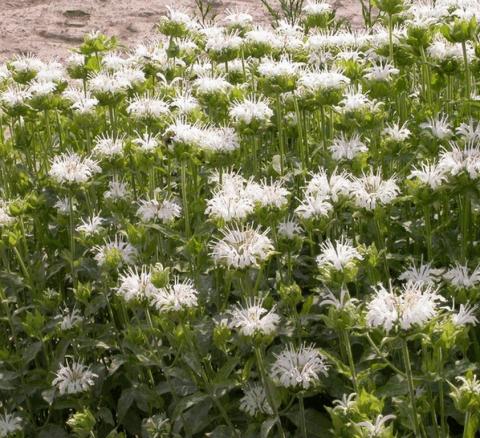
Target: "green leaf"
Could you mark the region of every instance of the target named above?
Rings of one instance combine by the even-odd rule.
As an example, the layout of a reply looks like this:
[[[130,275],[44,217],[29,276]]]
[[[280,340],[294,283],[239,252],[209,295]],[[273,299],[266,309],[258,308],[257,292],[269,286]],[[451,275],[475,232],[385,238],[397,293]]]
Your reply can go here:
[[[275,425],[277,421],[276,422],[276,418],[270,418],[266,420],[265,420],[262,424],[260,432],[260,438],[267,438],[269,435],[272,429]]]
[[[123,419],[127,413],[135,399],[135,388],[126,388],[122,393],[118,401],[117,408],[117,416],[119,421],[123,420]]]

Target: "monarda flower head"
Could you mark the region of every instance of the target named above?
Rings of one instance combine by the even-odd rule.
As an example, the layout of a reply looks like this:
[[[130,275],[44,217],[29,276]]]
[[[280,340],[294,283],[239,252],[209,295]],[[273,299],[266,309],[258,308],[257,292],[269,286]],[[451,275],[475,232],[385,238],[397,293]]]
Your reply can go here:
[[[268,310],[264,307],[263,308],[264,299],[256,297],[254,298],[247,299],[245,306],[237,305],[229,312],[231,317],[229,325],[232,329],[236,329],[242,336],[253,337],[257,335],[264,336],[271,336],[276,333],[280,322],[280,316],[275,312],[275,308]]]
[[[390,332],[395,326],[402,330],[409,330],[415,326],[422,327],[438,314],[439,304],[445,300],[431,284],[423,284],[411,282],[407,282],[399,290],[395,289],[390,285],[388,291],[383,285],[379,285],[373,288],[375,293],[374,297],[367,305],[367,316],[366,314],[367,325],[371,327],[380,327],[387,332]]]
[[[216,265],[220,265],[232,269],[242,269],[252,267],[257,267],[268,259],[272,255],[274,250],[273,243],[267,235],[267,231],[263,232],[249,225],[226,228],[221,231],[224,237],[211,243],[211,255]]]
[[[337,161],[346,160],[351,161],[360,154],[368,151],[367,146],[362,142],[358,133],[356,133],[349,137],[342,132],[339,136],[333,139],[332,144],[328,148],[332,154],[332,158]]]
[[[345,272],[355,268],[358,261],[362,260],[363,256],[359,252],[352,244],[350,240],[343,237],[341,239],[333,242],[329,239],[322,243],[320,248],[321,252],[319,256],[316,259],[318,267],[322,271],[330,271]]]
[[[136,267],[129,267],[124,273],[120,274],[119,279],[120,284],[116,290],[116,293],[128,302],[135,300],[136,301],[141,301],[152,297],[156,289],[153,285],[151,279],[151,271],[148,266],[143,266],[139,271]]]
[[[0,438],[7,438],[13,434],[22,430],[22,418],[12,413],[3,412],[5,413],[0,414]]]
[[[159,97],[155,95],[145,94],[147,95],[136,95],[128,101],[127,112],[130,115],[135,118],[142,119],[151,119],[166,116],[170,113],[170,109],[168,103],[163,100]]]
[[[136,214],[143,223],[155,222],[170,223],[181,216],[182,208],[174,199],[167,198],[162,200],[152,199],[144,199],[139,201],[139,206]]]
[[[251,416],[254,417],[258,415],[272,415],[273,411],[268,401],[265,389],[261,383],[250,383],[243,389],[244,395],[240,400],[240,410],[241,410]]]
[[[310,99],[321,105],[335,105],[341,100],[344,88],[350,83],[350,79],[342,74],[342,72],[338,70],[306,70],[305,72],[301,73],[297,83],[298,87],[296,92],[301,99]]]
[[[82,157],[76,153],[72,152],[66,152],[53,158],[51,167],[49,173],[50,177],[56,181],[59,185],[85,184],[90,180],[92,176],[101,171],[101,169],[98,165],[97,162],[88,157]]]
[[[151,304],[161,313],[172,313],[189,310],[196,307],[198,303],[198,292],[191,280],[180,281],[180,279],[176,277],[173,283],[162,288],[155,289],[155,290],[151,297]]]
[[[303,344],[297,348],[292,345],[294,344],[289,344],[281,353],[274,355],[276,359],[272,366],[270,374],[275,382],[280,386],[291,389],[302,390],[308,389],[315,386],[319,383],[321,376],[327,376],[328,372],[328,366],[322,355],[311,345]]]
[[[355,204],[359,208],[364,208],[368,210],[374,210],[379,205],[385,206],[391,203],[399,195],[400,190],[396,182],[396,178],[392,177],[388,179],[383,179],[378,169],[375,174],[372,168],[368,174],[363,174],[360,178],[354,177],[350,189],[351,195]]]
[[[232,104],[229,110],[229,115],[233,122],[241,128],[249,128],[253,131],[263,128],[269,125],[273,116],[273,110],[270,108],[268,100],[261,96],[252,95],[247,97],[241,101],[236,100]]]
[[[69,364],[67,360],[67,365],[61,365],[56,374],[56,378],[53,380],[52,384],[57,387],[61,395],[75,394],[87,391],[94,385],[94,382],[98,375],[92,372],[89,367],[86,366],[82,363],[73,361]]]
[[[125,265],[131,265],[134,263],[138,253],[135,247],[133,247],[122,235],[116,235],[113,240],[105,240],[105,244],[94,246],[92,249],[95,254],[94,258],[100,267],[114,268],[118,268]]]

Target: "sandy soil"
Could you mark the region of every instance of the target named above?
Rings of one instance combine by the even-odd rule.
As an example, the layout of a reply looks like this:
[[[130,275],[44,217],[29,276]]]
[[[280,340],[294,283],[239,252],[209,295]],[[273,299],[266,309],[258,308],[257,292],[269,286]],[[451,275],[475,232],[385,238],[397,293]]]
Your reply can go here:
[[[131,46],[153,33],[155,24],[166,9],[166,5],[174,4],[186,8],[193,8],[194,0],[26,0],[0,0],[0,62],[10,58],[13,54],[29,52],[44,58],[57,57],[61,59],[66,57],[70,48],[82,42],[84,33],[97,29],[110,36],[115,35],[123,45]],[[265,12],[259,0],[217,0],[216,7],[220,13],[224,10],[237,8],[248,11],[258,20],[265,20]],[[337,15],[346,17],[354,27],[361,23],[359,0],[337,0],[332,2],[337,11]]]

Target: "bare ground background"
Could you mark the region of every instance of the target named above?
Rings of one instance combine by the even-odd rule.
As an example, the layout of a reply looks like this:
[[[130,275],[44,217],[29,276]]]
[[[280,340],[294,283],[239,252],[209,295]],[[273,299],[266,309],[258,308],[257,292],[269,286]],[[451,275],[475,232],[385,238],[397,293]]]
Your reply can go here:
[[[194,0],[0,0],[0,61],[5,61],[15,54],[29,52],[44,58],[56,57],[61,59],[67,57],[69,49],[82,42],[84,33],[97,29],[110,36],[116,36],[123,45],[130,46],[153,34],[155,24],[166,9],[166,6],[171,4],[188,9],[194,9]],[[266,20],[266,13],[260,0],[219,0],[215,3],[220,14],[223,10],[237,8],[248,11],[258,20]],[[338,16],[346,17],[354,27],[361,23],[361,10],[359,0],[337,0],[332,2]]]

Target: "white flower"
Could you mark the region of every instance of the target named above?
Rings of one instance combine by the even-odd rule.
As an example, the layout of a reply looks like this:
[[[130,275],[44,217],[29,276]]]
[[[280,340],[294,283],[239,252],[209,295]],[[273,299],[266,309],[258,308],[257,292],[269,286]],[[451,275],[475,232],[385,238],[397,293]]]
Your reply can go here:
[[[90,114],[94,112],[99,102],[96,98],[84,97],[80,97],[72,103],[70,108],[74,111],[79,114]]]
[[[273,110],[269,107],[268,102],[263,96],[252,96],[254,95],[247,97],[242,101],[234,101],[229,110],[229,114],[233,121],[237,123],[242,123],[249,126],[252,122],[258,122],[268,124],[273,115]]]
[[[15,220],[16,219],[9,214],[8,204],[2,200],[0,198],[0,228],[13,224]]]
[[[206,214],[215,219],[221,219],[227,222],[234,220],[245,220],[254,210],[254,205],[253,200],[246,196],[242,186],[240,190],[236,191],[225,189],[221,189],[214,192],[212,198],[207,201],[207,207],[205,211]]]
[[[422,123],[419,125],[422,129],[430,131],[431,135],[439,140],[443,140],[447,139],[453,135],[447,114],[439,114],[435,117],[429,117],[427,122]]]
[[[124,137],[112,137],[106,134],[103,134],[96,137],[94,141],[95,143],[93,150],[94,155],[101,158],[110,159],[116,158],[122,156],[124,147]]]
[[[93,247],[92,249],[95,254],[94,258],[101,267],[108,263],[112,262],[119,266],[125,265],[132,265],[137,257],[137,251],[130,243],[125,240],[123,236],[116,235],[113,240],[105,240],[104,245],[98,245]]]
[[[356,423],[357,426],[363,428],[367,434],[367,437],[372,438],[380,438],[385,430],[385,423],[390,420],[396,419],[396,416],[391,414],[384,416],[379,414],[376,419],[374,423],[367,421]]]
[[[272,242],[267,235],[268,230],[264,232],[247,225],[241,227],[237,226],[221,230],[223,237],[210,245],[212,250],[211,254],[216,265],[225,265],[227,268],[240,269],[251,267],[257,267],[269,258],[273,252],[274,248]]]
[[[129,65],[130,61],[124,58],[117,52],[111,52],[105,54],[101,60],[102,68],[103,66],[106,70],[117,71]]]
[[[227,93],[233,86],[222,76],[214,76],[210,73],[204,73],[194,80],[193,85],[196,92],[199,96],[205,95],[205,96],[214,94],[219,93]]]
[[[293,218],[288,218],[279,223],[277,228],[277,232],[279,236],[287,239],[293,239],[298,236],[302,234],[303,230],[297,221]]]
[[[336,109],[344,113],[358,111],[371,111],[373,112],[379,110],[383,103],[375,100],[370,100],[367,95],[368,94],[362,92],[361,86],[356,87],[349,87],[345,93],[343,98]]]
[[[427,49],[427,54],[432,58],[437,61],[444,61],[449,59],[453,59],[459,61],[463,61],[463,56],[462,47],[460,43],[450,43],[443,37],[436,33],[436,36],[432,43]],[[471,59],[471,50],[469,54]]]
[[[85,55],[79,53],[73,52],[67,57],[66,61],[67,67],[73,68],[82,67],[85,65]]]
[[[351,307],[355,307],[358,302],[358,300],[354,298],[351,298],[346,288],[342,288],[340,292],[339,298],[335,295],[329,289],[321,295],[322,299],[319,303],[319,306],[332,306],[339,310],[345,309]]]
[[[302,10],[306,16],[316,16],[321,15],[328,14],[332,12],[332,7],[329,3],[317,0],[308,0],[306,4],[304,4]]]
[[[170,23],[182,26],[189,30],[196,30],[200,25],[183,10],[179,9],[174,9],[176,8],[167,5],[167,13],[161,17],[161,20],[169,21]]]
[[[119,180],[115,175],[114,177],[109,183],[109,189],[103,193],[104,198],[114,201],[123,200],[130,198],[130,192],[126,184],[123,180]]]
[[[144,265],[139,272],[136,266],[135,268],[129,267],[126,272],[120,274],[119,279],[120,285],[115,291],[120,295],[128,302],[134,300],[142,300],[153,296],[156,290],[151,281],[151,273],[148,267]]]
[[[339,136],[333,139],[332,144],[328,148],[332,154],[332,158],[337,161],[345,159],[346,160],[351,160],[361,153],[369,151],[367,147],[361,140],[359,134],[355,134],[348,138],[343,132]]]
[[[31,82],[28,88],[28,92],[30,93],[32,97],[43,97],[48,95],[54,93],[57,87],[56,83],[49,81],[40,81],[36,80]]]
[[[99,215],[94,215],[85,219],[82,218],[81,221],[82,223],[76,227],[76,231],[86,236],[92,236],[100,233],[104,230],[102,226],[106,220]]]
[[[366,74],[364,74],[365,79],[369,80],[380,81],[391,81],[392,77],[398,74],[399,70],[389,63],[387,62],[380,62],[366,69]]]
[[[183,310],[187,310],[196,307],[198,303],[198,292],[193,285],[192,280],[186,280],[182,282],[176,277],[173,284],[166,287],[155,290],[151,298],[153,306],[160,312],[177,312]]]
[[[166,129],[166,134],[171,140],[174,145],[184,145],[196,147],[200,148],[203,143],[205,136],[204,132],[205,128],[198,123],[191,124],[183,119],[178,119]]]
[[[382,285],[374,286],[375,295],[371,301],[367,304],[367,324],[371,327],[381,327],[388,333],[397,323],[401,329],[407,330],[416,325],[422,326],[437,315],[439,302],[445,300],[431,284],[421,283],[407,282],[398,293],[390,286],[389,291]]]
[[[407,128],[407,124],[405,123],[401,126],[397,123],[393,123],[391,124],[387,124],[382,133],[384,135],[393,140],[398,142],[402,142],[408,139],[411,135],[411,131]]]
[[[265,389],[261,383],[249,383],[244,389],[244,396],[240,400],[240,404],[239,408],[248,414],[253,417],[260,414],[268,415],[272,415],[273,411],[268,401]]]
[[[452,305],[451,312],[452,322],[457,326],[464,326],[468,324],[475,326],[478,324],[478,320],[475,314],[478,310],[478,304],[472,305],[468,303],[465,305],[461,303],[457,313]]]
[[[451,150],[443,149],[440,155],[439,166],[443,171],[453,176],[460,174],[461,172],[465,172],[471,179],[477,179],[480,175],[480,147],[473,141],[471,141],[466,143],[463,148],[453,142],[450,142]]]
[[[61,395],[68,394],[74,394],[88,391],[94,384],[94,380],[99,376],[89,370],[91,369],[80,362],[72,361],[70,365],[67,360],[67,365],[61,365],[56,374],[56,378],[51,383],[57,387]]]
[[[154,135],[150,134],[148,130],[141,134],[136,131],[137,137],[132,140],[132,143],[139,147],[143,152],[150,152],[156,149],[159,145],[158,134]]]
[[[228,153],[237,150],[240,146],[240,142],[236,131],[230,127],[208,127],[202,131],[202,138],[200,139],[199,146],[202,150],[213,152],[219,152]]]
[[[348,412],[353,408],[355,407],[357,403],[356,399],[357,395],[356,393],[350,393],[349,395],[345,394],[342,395],[342,399],[340,400],[334,400],[332,404],[337,405],[333,408],[334,412],[335,410],[339,410],[343,412],[344,414]]]
[[[159,97],[152,95],[147,94],[139,97],[138,94],[128,101],[127,112],[130,115],[136,118],[158,118],[169,114],[170,110],[169,105]]]
[[[472,119],[469,119],[468,123],[461,123],[459,127],[455,130],[457,135],[463,137],[463,139],[466,143],[473,142],[478,142],[480,139],[480,123]]]
[[[474,376],[465,377],[461,376],[456,377],[456,380],[462,382],[461,387],[460,385],[459,391],[469,393],[476,395],[480,395],[480,381],[478,380],[476,375],[472,375]]]
[[[205,47],[206,52],[212,52],[220,54],[223,52],[240,50],[243,43],[243,39],[239,36],[237,32],[228,32],[222,31],[218,32],[214,32],[208,35]]]
[[[277,208],[279,209],[285,207],[288,203],[288,197],[291,193],[283,187],[282,181],[276,180],[269,183],[265,180],[259,184],[251,181],[247,184],[245,190],[247,198],[248,197],[255,203],[262,207]]]
[[[146,223],[150,222],[154,222],[158,220],[165,224],[173,221],[181,216],[182,208],[175,200],[167,199],[160,201],[156,199],[139,200],[139,207],[136,214],[141,220],[141,221]]]
[[[82,317],[80,312],[78,309],[74,308],[71,312],[67,309],[65,309],[64,313],[60,322],[60,326],[61,330],[69,330],[79,324],[83,321],[83,317]]]
[[[297,388],[308,389],[316,385],[320,379],[321,375],[327,376],[328,366],[324,359],[315,348],[311,345],[302,344],[298,349],[293,346],[293,344],[289,344],[281,353],[275,356],[276,359],[272,366],[271,371],[272,378],[281,386],[288,388]]]
[[[227,9],[225,17],[223,19],[227,26],[245,28],[253,23],[253,17],[247,12],[236,10],[231,10]]]
[[[478,265],[470,275],[468,266],[462,265],[461,266],[458,262],[455,266],[447,270],[443,275],[444,279],[456,288],[469,288],[476,287],[480,282],[480,265]]]
[[[363,174],[360,178],[354,177],[351,186],[351,193],[356,206],[360,208],[364,208],[370,210],[374,210],[378,204],[382,205],[386,205],[392,202],[399,194],[400,190],[394,177],[384,180],[379,169],[375,174],[371,168],[369,174]]]
[[[14,86],[10,86],[4,91],[0,93],[0,102],[7,108],[14,108],[25,104],[27,100],[31,98],[31,93],[29,89],[20,88],[17,84]]]
[[[307,42],[307,47],[311,53],[319,53],[327,51],[330,49],[342,50],[346,48],[352,48],[359,47],[362,43],[363,35],[345,31],[326,31],[322,30],[314,33],[309,36]]]
[[[65,216],[70,214],[70,201],[68,197],[63,197],[65,198],[58,198],[54,206],[57,210],[58,214],[63,215]],[[72,210],[75,211],[76,209],[76,202],[73,198],[72,201]]]
[[[280,316],[275,311],[275,307],[269,310],[263,307],[264,299],[256,297],[254,298],[247,298],[245,306],[237,305],[229,312],[231,316],[231,320],[229,324],[230,328],[238,330],[241,335],[246,336],[254,336],[258,334],[268,336],[275,334],[276,331],[280,322]]]
[[[106,94],[115,95],[123,93],[129,88],[130,84],[125,77],[120,77],[115,74],[108,73],[104,72],[98,72],[90,78],[89,82],[88,82],[90,90],[96,95],[99,94]]]
[[[439,282],[440,278],[444,271],[444,269],[438,269],[432,268],[430,263],[422,264],[417,268],[414,263],[397,278],[402,281],[408,281],[415,282],[419,284],[434,284]]]
[[[304,38],[303,29],[298,25],[294,23],[290,23],[287,19],[279,20],[275,28],[276,38],[280,39],[284,51],[295,54],[302,50],[304,47]]]
[[[279,61],[277,61],[272,58],[266,58],[261,61],[258,67],[258,73],[262,76],[269,78],[286,77],[292,78],[297,76],[300,64],[293,62],[285,57],[281,57]]]
[[[15,415],[15,414],[6,412],[0,415],[0,438],[6,438],[12,434],[22,430],[22,421],[21,417]]]
[[[310,172],[311,178],[306,188],[306,195],[315,197],[319,196],[332,199],[330,200],[335,203],[339,201],[341,197],[348,197],[350,193],[351,179],[349,175],[345,172],[337,173],[336,168],[330,176],[328,176],[326,170],[321,167],[318,172]]]
[[[125,84],[125,87],[129,88],[140,85],[146,81],[145,73],[141,69],[133,67],[125,67],[118,71],[114,75],[115,79],[120,83]]]
[[[330,71],[326,70],[307,70],[300,75],[298,82],[298,86],[297,93],[301,96],[315,95],[323,91],[343,89],[347,85],[350,83],[350,79],[344,75],[339,71],[334,70]]]
[[[421,163],[418,169],[415,165],[412,171],[407,178],[411,179],[416,178],[422,183],[428,186],[433,190],[438,189],[447,179],[446,173],[446,169],[437,164]]]
[[[15,55],[13,59],[9,64],[15,71],[20,73],[27,72],[33,72],[37,73],[38,72],[45,67],[45,63],[34,55],[30,54],[24,55]]]
[[[274,33],[258,27],[257,28],[249,31],[245,33],[244,39],[246,44],[254,47],[257,46],[263,46],[270,49],[281,49],[281,44],[278,38],[276,38]]]
[[[98,166],[97,162],[88,157],[82,157],[73,152],[66,152],[53,158],[49,174],[57,183],[62,184],[66,183],[71,184],[75,183],[80,184],[86,183],[93,175],[101,171],[100,167]]]
[[[329,239],[322,243],[320,247],[321,253],[316,259],[317,264],[319,268],[323,268],[332,269],[338,271],[343,271],[353,264],[354,264],[356,260],[362,260],[363,258],[356,248],[352,246],[351,241],[343,237],[339,240],[333,242]]]
[[[176,91],[176,96],[171,100],[170,107],[175,109],[181,114],[187,114],[199,109],[200,105],[198,101],[195,97],[191,95],[191,92],[187,90],[182,92]]]
[[[309,219],[325,217],[329,214],[333,207],[328,196],[323,195],[319,194],[315,195],[309,195],[307,194],[300,204],[295,210],[295,214],[302,219]]]

